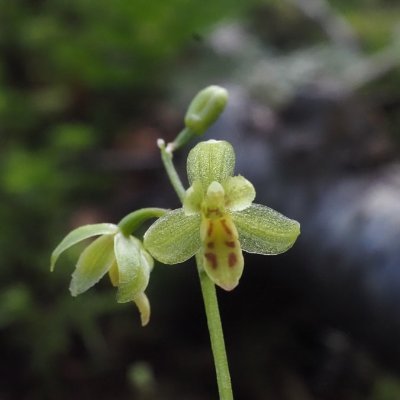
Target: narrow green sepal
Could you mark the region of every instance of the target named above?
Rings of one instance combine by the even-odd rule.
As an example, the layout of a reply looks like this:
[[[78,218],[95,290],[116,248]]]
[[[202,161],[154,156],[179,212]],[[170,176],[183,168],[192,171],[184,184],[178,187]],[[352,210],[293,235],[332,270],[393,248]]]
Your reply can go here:
[[[148,285],[151,267],[143,254],[142,256],[142,245],[140,241],[132,236],[127,237],[120,233],[116,233],[114,240],[114,251],[119,273],[118,278],[118,283],[117,302],[122,303],[132,301],[139,293],[143,292]]]
[[[86,291],[98,282],[109,270],[114,262],[114,235],[102,235],[94,241],[81,253],[71,280],[70,289],[72,296],[76,296]]]
[[[235,154],[232,145],[225,141],[208,140],[197,144],[190,152],[187,161],[187,172],[189,181],[191,186],[196,181],[200,181],[205,191],[213,181],[221,183],[225,181],[229,177],[233,175],[235,163]]]
[[[296,221],[288,218],[276,211],[268,207],[258,204],[254,204],[244,210],[231,213],[234,222],[239,234],[239,240],[243,251],[253,253],[267,255],[274,255],[282,253],[292,247],[297,238],[300,233],[300,224]]]
[[[185,117],[185,126],[198,135],[203,134],[218,118],[225,108],[228,98],[228,93],[224,88],[213,85],[201,90],[194,98],[190,104]]]
[[[97,224],[94,224],[82,226],[75,229],[68,234],[59,244],[52,253],[51,257],[51,261],[50,270],[53,271],[56,263],[60,255],[69,248],[83,240],[87,239],[94,236],[111,234],[115,233],[119,229],[116,225],[108,223],[101,223]]]

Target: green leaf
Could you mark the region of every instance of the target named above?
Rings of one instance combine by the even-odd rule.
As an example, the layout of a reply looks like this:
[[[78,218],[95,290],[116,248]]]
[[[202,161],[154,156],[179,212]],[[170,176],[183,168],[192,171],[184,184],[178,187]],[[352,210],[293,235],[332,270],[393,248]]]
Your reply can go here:
[[[101,223],[97,224],[94,224],[82,226],[70,232],[59,244],[54,250],[51,256],[51,263],[50,270],[53,271],[57,260],[60,255],[66,250],[79,242],[91,237],[101,235],[113,234],[119,229],[116,225],[108,223]]]
[[[242,211],[234,212],[231,214],[239,234],[239,240],[243,250],[247,252],[268,255],[273,255],[285,252],[293,245],[300,232],[300,224],[296,221],[288,218],[274,210],[265,206],[257,204],[254,204]]]
[[[98,238],[87,247],[81,254],[71,280],[70,289],[72,295],[76,296],[84,292],[97,283],[107,272],[111,267],[115,259],[114,254],[114,235],[103,235]]]
[[[236,176],[234,177],[229,177],[224,184],[226,203],[226,207],[231,211],[240,211],[245,209],[249,207],[252,203],[255,197],[256,193],[254,187],[250,181],[241,176]]]
[[[201,182],[204,189],[207,189],[211,182],[215,181],[221,183],[222,183],[229,177],[233,175],[235,163],[235,154],[233,148],[230,143],[223,141],[210,140],[208,141],[198,143],[189,153],[187,161],[187,168],[188,178],[191,186],[197,180]]]
[[[114,241],[114,248],[119,274],[119,279],[117,297],[117,302],[122,303],[132,301],[140,293],[144,291],[148,284],[150,273],[150,267],[145,257],[141,253],[141,242],[137,239],[131,236],[127,237],[120,233],[116,233]]]
[[[157,220],[147,231],[144,236],[144,246],[149,251],[152,256],[161,262],[167,264],[174,264],[184,262],[195,254],[200,249],[200,215],[194,215],[186,216],[182,208],[168,212],[164,217]]]

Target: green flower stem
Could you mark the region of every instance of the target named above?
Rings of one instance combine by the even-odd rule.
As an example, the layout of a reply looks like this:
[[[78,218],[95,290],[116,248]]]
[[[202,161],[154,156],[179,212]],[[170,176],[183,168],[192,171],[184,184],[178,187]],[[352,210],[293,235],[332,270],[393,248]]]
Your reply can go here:
[[[216,293],[215,285],[208,277],[203,267],[203,263],[201,255],[199,253],[195,255],[201,286],[210,338],[212,352],[213,354],[220,400],[233,400],[233,396],[230,376],[221,321]],[[172,153],[173,149],[167,149],[163,140],[159,140],[158,145],[160,149],[163,163],[169,178],[178,196],[182,203],[186,192],[177,173],[172,160]]]
[[[118,225],[121,232],[126,236],[130,235],[145,221],[149,219],[162,217],[166,212],[167,210],[160,208],[144,208],[133,212],[127,215],[120,221]]]
[[[168,145],[171,146],[173,151],[177,150],[182,147],[196,136],[199,136],[189,128],[185,127],[177,136],[172,143]]]
[[[233,395],[230,375],[224,339],[215,286],[204,270],[202,258],[199,252],[196,256],[196,260],[201,286],[207,319],[208,327],[216,372],[220,400],[233,400]]]
[[[173,158],[172,150],[166,148],[164,140],[159,139],[157,143],[161,151],[161,157],[168,176],[172,185],[178,196],[181,202],[183,203],[184,197],[186,192],[179,177],[173,164],[172,158]]]

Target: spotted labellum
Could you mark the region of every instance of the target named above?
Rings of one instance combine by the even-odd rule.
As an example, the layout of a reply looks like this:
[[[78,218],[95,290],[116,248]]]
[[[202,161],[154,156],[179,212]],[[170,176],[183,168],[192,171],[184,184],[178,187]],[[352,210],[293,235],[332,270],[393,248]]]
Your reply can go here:
[[[198,144],[190,151],[187,162],[187,170],[190,186],[186,192],[182,207],[168,212],[150,227],[144,237],[144,245],[154,258],[165,264],[183,263],[200,251],[205,271],[212,281],[225,290],[232,290],[237,286],[243,271],[244,263],[242,251],[266,255],[275,255],[286,251],[293,245],[300,232],[300,224],[265,206],[253,203],[256,193],[252,184],[242,176],[234,176],[235,154],[231,145],[225,141],[209,140]]]

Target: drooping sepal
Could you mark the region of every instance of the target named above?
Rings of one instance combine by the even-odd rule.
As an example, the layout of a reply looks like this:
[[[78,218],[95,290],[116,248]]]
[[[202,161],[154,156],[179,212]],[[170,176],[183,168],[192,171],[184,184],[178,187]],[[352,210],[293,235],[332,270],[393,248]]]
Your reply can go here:
[[[231,213],[234,222],[239,234],[239,239],[242,249],[247,252],[268,255],[274,255],[282,253],[292,247],[297,238],[300,233],[300,224],[296,221],[288,218],[276,211],[268,207],[258,204],[254,204],[249,207],[239,212],[235,212]]]
[[[187,168],[188,178],[191,186],[196,181],[200,181],[205,189],[214,181],[222,183],[229,177],[233,175],[235,163],[235,154],[232,145],[225,141],[208,140],[210,141],[199,142],[190,152],[187,161]]]
[[[243,271],[244,262],[240,244],[238,238],[238,233],[230,215],[227,214],[219,218],[202,218],[200,233],[202,241],[202,247],[203,263],[205,271],[213,282],[222,288],[229,291],[235,288],[238,284]]]
[[[116,232],[119,229],[116,225],[108,223],[100,223],[98,224],[94,224],[82,226],[75,229],[68,234],[59,244],[52,253],[51,258],[51,264],[50,268],[53,272],[56,263],[60,255],[65,251],[74,245],[84,240],[94,236],[103,235],[110,235]]]
[[[117,302],[122,303],[132,301],[137,295],[145,290],[148,285],[151,267],[146,258],[142,253],[142,245],[139,240],[131,236],[125,236],[121,233],[116,233],[114,240],[114,248],[115,256],[118,267],[118,283]]]
[[[110,269],[115,260],[114,255],[113,235],[102,235],[94,241],[81,253],[71,280],[70,289],[72,296],[76,296],[84,292],[96,284]]]
[[[144,246],[156,260],[166,264],[174,264],[184,262],[194,255],[200,249],[200,237],[199,233],[200,219],[200,215],[185,215],[184,210],[181,208],[169,212],[154,223],[150,227],[144,235]]]
[[[149,302],[148,298],[144,292],[141,292],[133,299],[140,313],[141,321],[141,326],[145,326],[149,323],[151,312],[150,302]]]

